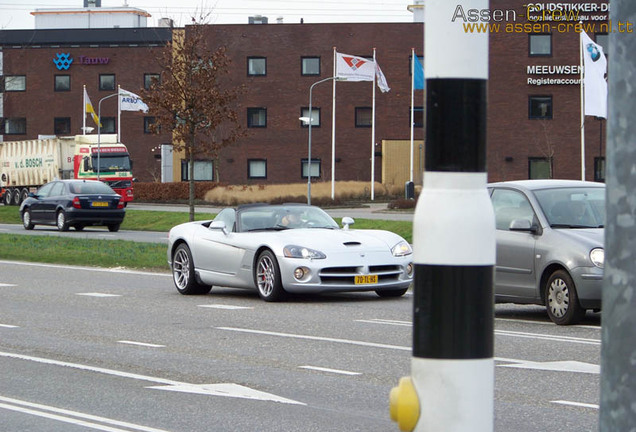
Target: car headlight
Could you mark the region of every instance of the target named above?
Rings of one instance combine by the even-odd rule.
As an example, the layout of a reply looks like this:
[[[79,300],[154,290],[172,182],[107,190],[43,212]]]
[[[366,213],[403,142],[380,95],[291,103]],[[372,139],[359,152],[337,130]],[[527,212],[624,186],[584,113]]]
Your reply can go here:
[[[316,259],[325,259],[326,255],[319,251],[304,247],[295,245],[289,245],[283,248],[283,252],[284,256],[288,258],[293,258]]]
[[[396,257],[400,257],[412,254],[412,249],[410,245],[405,241],[401,241],[401,242],[394,246],[391,250],[392,254]]]
[[[604,249],[602,248],[596,248],[590,251],[590,258],[593,264],[598,267],[600,268],[604,268]]]

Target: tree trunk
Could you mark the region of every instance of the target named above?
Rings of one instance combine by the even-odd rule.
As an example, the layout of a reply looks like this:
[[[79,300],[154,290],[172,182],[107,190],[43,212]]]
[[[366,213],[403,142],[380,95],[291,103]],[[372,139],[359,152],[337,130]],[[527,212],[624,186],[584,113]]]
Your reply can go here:
[[[191,141],[189,155],[190,156],[189,163],[189,221],[194,221],[195,215],[195,208],[194,204],[195,196],[195,178],[194,180],[195,143],[196,138],[193,132],[191,136]]]

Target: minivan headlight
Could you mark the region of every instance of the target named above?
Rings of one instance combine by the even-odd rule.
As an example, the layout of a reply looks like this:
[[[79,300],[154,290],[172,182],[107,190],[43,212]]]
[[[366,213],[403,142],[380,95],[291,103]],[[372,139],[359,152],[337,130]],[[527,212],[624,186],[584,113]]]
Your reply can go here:
[[[604,249],[602,248],[596,248],[590,251],[590,258],[593,264],[598,267],[600,268],[604,268]]]

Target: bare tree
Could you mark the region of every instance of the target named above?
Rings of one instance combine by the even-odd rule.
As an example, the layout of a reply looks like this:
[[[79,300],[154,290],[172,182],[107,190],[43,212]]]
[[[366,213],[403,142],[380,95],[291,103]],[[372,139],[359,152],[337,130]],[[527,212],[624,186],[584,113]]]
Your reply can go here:
[[[216,162],[221,149],[233,143],[246,133],[239,123],[236,108],[236,101],[239,95],[244,92],[244,86],[223,85],[222,77],[229,73],[230,60],[223,45],[212,51],[205,37],[205,25],[195,22],[183,30],[173,32],[173,40],[167,45],[158,59],[162,71],[160,80],[154,80],[149,90],[142,91],[142,96],[156,120],[150,128],[155,132],[168,130],[172,132],[174,150],[183,151],[188,161],[190,222],[194,220],[194,201],[195,197],[194,164],[196,157],[209,156]],[[215,178],[218,182],[218,163],[215,163]]]
[[[540,120],[541,130],[542,128],[542,133],[535,135],[534,141],[536,147],[542,154],[546,159],[548,163],[549,173],[549,178],[554,178],[553,168],[553,164],[555,149],[552,137],[551,128],[551,123],[547,120]]]

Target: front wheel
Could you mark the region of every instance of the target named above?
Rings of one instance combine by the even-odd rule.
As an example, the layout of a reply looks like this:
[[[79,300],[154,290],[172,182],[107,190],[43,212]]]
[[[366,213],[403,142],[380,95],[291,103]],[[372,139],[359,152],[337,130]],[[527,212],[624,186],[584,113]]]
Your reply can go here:
[[[27,230],[32,230],[34,227],[34,223],[33,225],[31,215],[31,211],[29,208],[25,209],[22,216],[23,224],[24,228]]]
[[[63,210],[59,210],[56,216],[56,224],[59,231],[68,231],[69,229],[69,225],[67,222],[65,213]]]
[[[176,248],[172,261],[172,266],[173,280],[178,292],[184,295],[201,295],[209,293],[211,289],[211,286],[201,284],[196,280],[193,261],[191,252],[189,248],[186,244],[181,244]]]
[[[550,319],[558,325],[570,325],[578,323],[584,316],[586,311],[580,305],[574,282],[568,273],[563,270],[557,270],[549,277],[545,286],[545,300],[547,312]]]
[[[259,256],[256,263],[255,280],[259,295],[264,301],[271,302],[282,300],[285,296],[286,293],[283,288],[278,264],[275,256],[270,250],[264,250]]]

